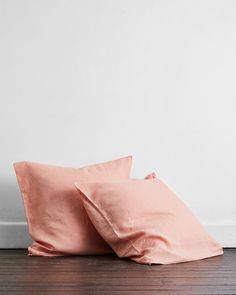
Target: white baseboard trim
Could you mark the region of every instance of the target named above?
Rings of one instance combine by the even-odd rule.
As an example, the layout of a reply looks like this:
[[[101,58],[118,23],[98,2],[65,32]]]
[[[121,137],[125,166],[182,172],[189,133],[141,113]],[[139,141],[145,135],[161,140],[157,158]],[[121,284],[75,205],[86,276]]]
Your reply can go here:
[[[206,224],[204,225],[207,230],[211,235],[213,237],[224,247],[227,248],[236,247],[236,223],[232,222],[232,223],[225,222],[227,223],[222,223],[216,224],[218,223],[212,224]]]
[[[27,248],[32,242],[32,241],[28,233],[27,222],[0,222],[0,249],[7,248],[13,249],[16,248]],[[230,223],[220,223],[206,224],[204,225],[210,234],[219,242],[220,242],[223,247],[236,247],[236,223]]]
[[[0,222],[0,247],[1,249],[6,248],[12,249],[17,248],[27,248],[32,242],[32,241],[28,233],[28,229],[27,224],[26,222]]]

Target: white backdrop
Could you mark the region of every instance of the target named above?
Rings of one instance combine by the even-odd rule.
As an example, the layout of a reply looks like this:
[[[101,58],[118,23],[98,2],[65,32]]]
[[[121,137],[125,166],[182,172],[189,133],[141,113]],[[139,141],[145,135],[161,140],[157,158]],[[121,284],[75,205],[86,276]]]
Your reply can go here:
[[[108,160],[130,154],[134,155],[133,177],[141,177],[154,170],[181,197],[200,219],[224,245],[236,245],[236,191],[235,187],[236,147],[236,1],[217,0],[190,1],[114,0],[81,0],[40,0],[0,0],[0,136],[0,234],[3,238],[1,246],[24,245],[27,234],[15,241],[12,237],[13,226],[22,231],[25,219],[24,212],[12,165],[14,161],[27,160],[75,167]]]

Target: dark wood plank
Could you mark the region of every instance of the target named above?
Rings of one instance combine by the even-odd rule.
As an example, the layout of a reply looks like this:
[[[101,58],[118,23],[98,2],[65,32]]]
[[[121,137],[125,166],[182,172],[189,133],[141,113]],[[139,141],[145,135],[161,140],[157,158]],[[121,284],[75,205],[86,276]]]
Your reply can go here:
[[[0,294],[81,294],[85,295],[96,294],[136,294],[138,295],[168,294],[236,294],[236,249],[225,249],[224,255],[208,259],[185,263],[168,265],[142,265],[110,255],[106,256],[82,256],[50,258],[36,257],[28,257],[25,250],[0,250]]]

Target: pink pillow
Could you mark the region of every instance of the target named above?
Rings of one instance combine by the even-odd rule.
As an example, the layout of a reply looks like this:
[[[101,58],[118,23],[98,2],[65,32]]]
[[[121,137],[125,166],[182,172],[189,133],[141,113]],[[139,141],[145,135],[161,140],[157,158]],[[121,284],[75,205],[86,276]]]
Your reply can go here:
[[[23,199],[28,222],[29,231],[32,238],[35,242],[28,248],[29,255],[50,256],[54,256],[84,254],[99,254],[110,253],[112,250],[99,235],[90,221],[79,197],[75,198],[78,194],[73,182],[110,181],[124,179],[128,179],[130,176],[132,157],[128,156],[120,159],[100,164],[79,168],[66,168],[35,163],[27,162],[23,162],[15,163],[14,166]]]
[[[207,232],[181,200],[160,180],[156,179],[151,179],[147,180],[126,180],[117,182],[93,183],[81,184],[77,182],[76,186],[82,193],[82,201],[91,220],[99,233],[113,249],[119,257],[128,257],[136,262],[150,264],[154,263],[163,264],[182,262],[201,259],[222,254],[223,250],[219,244],[211,238]]]

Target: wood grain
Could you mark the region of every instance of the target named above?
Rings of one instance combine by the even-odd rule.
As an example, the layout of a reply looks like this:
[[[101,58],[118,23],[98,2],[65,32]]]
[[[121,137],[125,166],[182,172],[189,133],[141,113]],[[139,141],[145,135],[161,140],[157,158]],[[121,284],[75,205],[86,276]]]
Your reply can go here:
[[[28,257],[25,250],[0,250],[0,294],[80,294],[84,295],[97,294],[125,294],[129,295],[134,294],[140,295],[167,294],[236,294],[236,249],[225,249],[225,255],[193,262],[169,265],[143,265],[127,260],[122,260],[114,256],[82,256],[51,258],[35,257]]]

